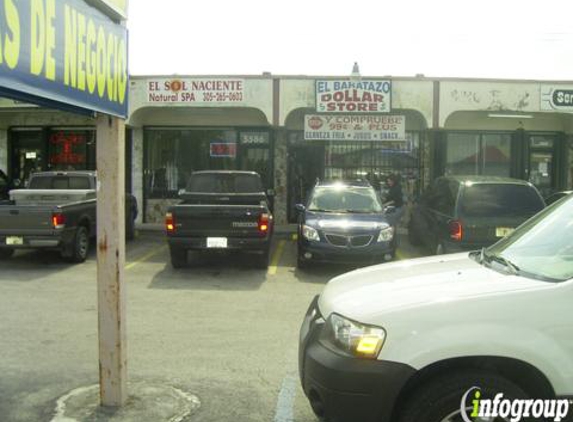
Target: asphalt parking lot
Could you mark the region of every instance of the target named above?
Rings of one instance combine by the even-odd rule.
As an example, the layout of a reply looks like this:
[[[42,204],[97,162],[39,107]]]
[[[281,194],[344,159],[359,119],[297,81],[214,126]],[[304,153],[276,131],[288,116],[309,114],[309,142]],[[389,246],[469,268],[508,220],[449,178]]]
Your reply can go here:
[[[170,267],[168,250],[162,232],[140,232],[136,240],[128,244],[126,271],[127,292],[128,374],[132,381],[150,381],[170,385],[199,396],[201,408],[190,417],[190,421],[308,422],[316,420],[302,392],[298,378],[297,351],[299,326],[310,301],[331,277],[353,269],[349,267],[322,266],[303,271],[296,270],[296,243],[290,235],[276,236],[268,271],[255,269],[245,256],[216,255],[194,259],[186,269],[174,270]],[[0,421],[51,421],[57,399],[75,388],[96,384],[98,380],[96,261],[94,251],[84,264],[74,265],[63,262],[56,252],[18,252],[9,260],[0,262],[0,339]],[[397,260],[420,256],[424,253],[409,246],[405,238],[400,241]]]

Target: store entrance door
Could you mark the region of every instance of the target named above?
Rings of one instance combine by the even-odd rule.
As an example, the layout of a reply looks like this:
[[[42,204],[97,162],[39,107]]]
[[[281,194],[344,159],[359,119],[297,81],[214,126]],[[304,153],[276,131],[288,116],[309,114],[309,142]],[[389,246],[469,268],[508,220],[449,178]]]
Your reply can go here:
[[[556,176],[554,163],[555,159],[555,137],[547,135],[531,135],[529,149],[529,163],[528,180],[537,187],[543,197],[549,196],[554,190]]]
[[[45,150],[42,140],[42,130],[12,130],[10,133],[12,152],[10,176],[15,187],[23,187],[27,184],[30,174],[36,171],[40,171],[44,170],[45,160]]]
[[[323,177],[324,173],[325,145],[301,144],[294,144],[289,147],[288,156],[288,178],[289,182],[288,215],[289,222],[295,222],[297,218],[295,205],[301,203],[306,203],[310,191],[315,184],[317,180]]]

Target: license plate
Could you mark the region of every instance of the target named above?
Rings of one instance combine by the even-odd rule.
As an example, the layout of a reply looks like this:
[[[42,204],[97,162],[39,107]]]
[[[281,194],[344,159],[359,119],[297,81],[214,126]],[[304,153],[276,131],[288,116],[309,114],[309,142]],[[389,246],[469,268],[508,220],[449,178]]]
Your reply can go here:
[[[504,237],[508,235],[514,231],[514,229],[513,228],[503,227],[497,227],[496,230],[496,237]]]
[[[23,237],[9,236],[11,237],[6,237],[6,245],[23,245],[24,241],[23,242]]]
[[[210,248],[227,248],[227,238],[223,237],[208,237],[207,240],[207,247]]]

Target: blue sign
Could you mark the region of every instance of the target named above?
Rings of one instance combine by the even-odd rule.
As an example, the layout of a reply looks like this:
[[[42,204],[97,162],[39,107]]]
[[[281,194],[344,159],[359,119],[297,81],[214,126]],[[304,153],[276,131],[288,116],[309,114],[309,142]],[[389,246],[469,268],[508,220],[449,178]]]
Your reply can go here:
[[[115,23],[102,13],[82,0],[0,0],[0,95],[45,106],[87,112],[100,112],[127,118],[128,108],[127,33],[125,27]]]

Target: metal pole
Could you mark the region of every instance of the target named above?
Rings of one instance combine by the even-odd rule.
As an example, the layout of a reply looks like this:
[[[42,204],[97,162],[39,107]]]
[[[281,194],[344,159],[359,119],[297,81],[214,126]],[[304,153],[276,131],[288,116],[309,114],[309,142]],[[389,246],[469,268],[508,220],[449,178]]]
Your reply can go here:
[[[100,400],[102,406],[117,407],[124,405],[127,398],[126,307],[126,295],[124,279],[125,251],[125,122],[121,119],[98,113],[97,122],[97,163],[98,181],[97,206],[97,267],[98,301],[99,358]]]

